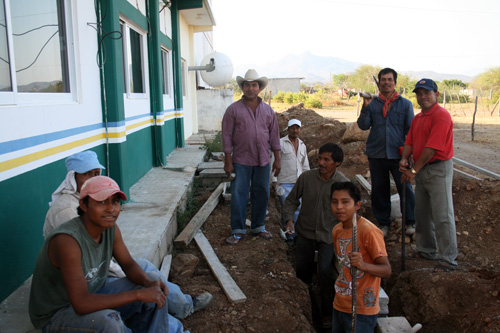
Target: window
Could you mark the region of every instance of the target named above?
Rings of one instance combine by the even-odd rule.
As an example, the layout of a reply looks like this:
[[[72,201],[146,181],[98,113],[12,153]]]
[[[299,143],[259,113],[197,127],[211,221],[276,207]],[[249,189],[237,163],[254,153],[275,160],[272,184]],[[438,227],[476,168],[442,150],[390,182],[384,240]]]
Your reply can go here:
[[[121,21],[122,42],[123,54],[124,89],[124,91],[128,97],[135,97],[144,98],[146,93],[146,88],[145,81],[146,83],[144,53],[144,34],[138,31],[133,27],[124,21]]]
[[[161,55],[163,74],[162,72],[163,90],[163,95],[170,95],[170,54],[168,50],[162,48],[161,51]]]
[[[0,92],[10,92],[11,94],[26,93],[32,94],[37,93],[69,93],[71,89],[68,59],[68,47],[65,16],[64,0],[0,0]]]
[[[182,86],[181,84],[182,89],[182,93],[183,97],[186,97],[187,95],[186,83],[187,77],[187,65],[185,60],[183,59],[181,59],[181,76]]]

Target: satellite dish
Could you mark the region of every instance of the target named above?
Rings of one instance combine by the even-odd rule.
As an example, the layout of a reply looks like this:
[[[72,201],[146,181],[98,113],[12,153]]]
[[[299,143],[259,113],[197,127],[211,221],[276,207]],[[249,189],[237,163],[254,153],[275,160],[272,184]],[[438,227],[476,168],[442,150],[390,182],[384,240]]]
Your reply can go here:
[[[204,70],[200,71],[202,79],[208,84],[213,87],[221,86],[227,83],[231,79],[233,72],[233,65],[229,57],[224,54],[218,52],[214,52],[207,55],[202,59],[201,64],[210,64],[212,58],[214,61],[215,69],[212,71],[208,71]]]

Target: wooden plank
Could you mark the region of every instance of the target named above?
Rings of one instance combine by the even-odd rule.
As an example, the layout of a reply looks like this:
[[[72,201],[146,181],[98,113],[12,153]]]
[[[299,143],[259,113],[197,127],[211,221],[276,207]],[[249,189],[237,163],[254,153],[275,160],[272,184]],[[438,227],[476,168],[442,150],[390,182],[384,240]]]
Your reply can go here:
[[[167,280],[168,280],[169,273],[171,265],[172,259],[172,255],[166,255],[163,259],[161,266],[160,272],[164,275]]]
[[[194,238],[200,250],[204,256],[209,266],[223,290],[226,295],[231,302],[236,303],[245,302],[247,298],[238,286],[224,266],[223,266],[206,237],[204,235],[200,229],[196,234]]]
[[[371,192],[371,186],[367,180],[361,175],[360,174],[356,174],[355,178],[357,179],[360,184],[368,193],[369,195]]]
[[[481,173],[496,179],[496,180],[500,180],[500,175],[492,172],[488,170],[482,168],[473,164],[467,162],[458,158],[454,157],[452,157],[453,162],[464,166],[473,170]]]
[[[194,237],[196,233],[201,227],[205,221],[219,202],[224,186],[222,182],[212,194],[202,207],[195,215],[184,229],[178,236],[174,241],[174,245],[183,245],[187,246],[191,241]]]

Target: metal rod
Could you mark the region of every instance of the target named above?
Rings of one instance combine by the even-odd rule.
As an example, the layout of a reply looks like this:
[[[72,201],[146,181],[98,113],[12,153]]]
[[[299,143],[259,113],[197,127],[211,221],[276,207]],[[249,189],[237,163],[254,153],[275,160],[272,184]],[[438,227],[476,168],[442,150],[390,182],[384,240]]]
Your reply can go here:
[[[406,181],[403,181],[402,184],[402,206],[401,204],[402,210],[402,236],[401,243],[402,241],[401,256],[401,271],[405,271],[405,250],[406,222]]]
[[[357,307],[357,268],[353,266],[351,261],[352,290],[352,332],[355,333],[356,331]],[[352,225],[352,247],[351,252],[357,252],[357,226],[356,211],[353,216]]]

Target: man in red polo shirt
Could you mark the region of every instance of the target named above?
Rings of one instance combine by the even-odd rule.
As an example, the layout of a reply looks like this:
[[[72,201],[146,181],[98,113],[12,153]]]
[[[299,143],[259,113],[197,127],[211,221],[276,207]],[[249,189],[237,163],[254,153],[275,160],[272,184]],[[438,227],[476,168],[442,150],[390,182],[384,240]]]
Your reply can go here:
[[[457,242],[452,193],[453,163],[451,159],[454,155],[453,148],[453,123],[449,112],[437,103],[439,93],[436,83],[430,79],[420,79],[413,90],[423,111],[414,117],[406,140],[399,169],[403,173],[402,180],[409,182],[414,179],[416,184],[415,197],[416,239],[417,251],[408,254],[411,259],[427,258],[440,260],[435,269],[435,272],[446,272],[456,270]],[[408,159],[412,155],[415,162],[412,168],[408,163]]]

